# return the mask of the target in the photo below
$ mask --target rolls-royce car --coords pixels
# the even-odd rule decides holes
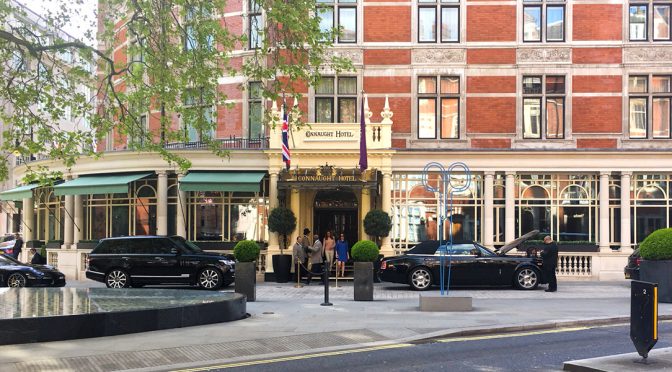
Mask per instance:
[[[515,256],[506,254],[511,250],[539,232],[533,231],[504,246],[498,251],[493,251],[475,242],[454,242],[452,246],[440,245],[438,241],[426,241],[419,244],[402,255],[386,258],[381,262],[380,277],[382,281],[404,284],[408,284],[412,289],[421,291],[430,289],[434,285],[438,285],[440,280],[441,250],[445,250],[443,264],[445,268],[451,267],[450,287],[459,287],[511,286],[524,290],[534,290],[538,285],[546,282],[542,274],[542,260],[535,255]],[[448,280],[447,270],[444,276],[444,280]]]
[[[7,255],[0,254],[0,286],[17,288],[24,287],[62,287],[66,285],[65,275],[53,267],[46,265],[41,265],[25,264]]]

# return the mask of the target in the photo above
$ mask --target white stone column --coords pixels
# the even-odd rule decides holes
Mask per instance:
[[[600,252],[605,253],[610,253],[611,249],[609,243],[610,238],[609,229],[609,172],[600,172],[599,197],[599,242]]]
[[[493,248],[494,244],[494,203],[494,172],[484,172],[484,188],[483,192],[484,202],[484,225],[482,230],[483,234],[483,240],[482,238],[483,245],[489,248]]]
[[[74,195],[65,195],[64,200],[65,218],[64,224],[63,249],[70,249],[74,241]]]
[[[187,199],[187,192],[178,189],[178,193],[176,223],[176,229],[177,235],[187,238],[187,231],[186,220],[188,204]],[[178,174],[178,184],[184,175],[182,174]]]
[[[361,204],[360,208],[361,212],[360,228],[360,240],[365,239],[369,239],[369,238],[364,229],[364,219],[369,212],[371,208],[371,191],[366,188],[362,188],[361,195]]]
[[[23,203],[23,207],[22,220],[23,218],[22,226],[19,228],[23,230],[23,239],[25,243],[27,243],[32,240],[34,240],[34,201],[32,197],[28,198],[24,198],[22,201]]]
[[[2,202],[2,204],[1,208],[2,212],[0,212],[0,236],[4,236],[8,234],[9,230],[8,229],[8,221],[11,216],[8,211],[9,210],[8,205],[7,207],[8,202]]]
[[[156,173],[158,178],[157,183],[157,222],[157,235],[164,236],[168,234],[168,179],[166,171],[157,171]]]
[[[381,200],[382,210],[387,213],[391,215],[392,211],[392,189],[391,172],[384,172],[383,175],[382,191]],[[390,236],[382,238],[381,250],[381,254],[387,257],[392,256],[394,253],[392,249],[391,240]]]
[[[9,221],[8,222],[8,233],[12,234],[17,232],[19,231],[19,227],[15,225],[14,215],[18,213],[16,205],[13,201],[11,201],[6,203],[10,204],[8,216]]]
[[[76,245],[79,241],[84,240],[85,223],[84,219],[83,196],[81,195],[75,195],[74,198],[74,242]]]
[[[278,206],[278,172],[269,172],[270,179],[269,180],[269,188],[268,192],[269,196],[269,213]],[[278,250],[280,242],[279,243],[279,238],[277,233],[269,232],[268,243],[269,241],[269,251],[274,250]]]
[[[515,172],[507,172],[505,182],[505,242],[510,242],[515,239]]]
[[[625,253],[632,253],[631,240],[631,231],[630,208],[631,202],[630,198],[631,190],[631,178],[632,172],[621,172],[621,206],[620,210],[621,216],[621,251]]]
[[[297,220],[297,228],[293,234],[292,234],[290,242],[291,247],[296,240],[296,237],[302,235],[302,229],[305,227],[301,225],[301,211],[300,196],[300,192],[297,188],[292,188],[290,198],[290,208],[294,214]]]

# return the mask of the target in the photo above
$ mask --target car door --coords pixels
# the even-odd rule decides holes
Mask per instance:
[[[474,249],[478,251],[476,258],[475,272],[476,271],[478,285],[485,285],[489,286],[494,285],[502,285],[502,279],[507,263],[502,257],[498,256],[492,252],[474,243]]]
[[[474,255],[471,255],[472,246],[469,244],[454,244],[451,249],[451,246],[446,247],[446,255],[443,259],[444,273],[444,282],[448,283],[448,277],[450,273],[450,284],[458,286],[468,286],[475,285],[476,275],[474,272],[476,262]],[[437,249],[437,259],[440,259],[440,251]]]
[[[153,254],[151,255],[153,272],[163,282],[179,282],[184,279],[179,267],[179,257],[181,253],[178,248],[168,239],[163,238],[152,238],[151,243],[153,247]]]

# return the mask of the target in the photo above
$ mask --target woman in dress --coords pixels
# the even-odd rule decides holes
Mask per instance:
[[[324,248],[326,259],[326,264],[327,264],[326,268],[331,271],[331,265],[333,264],[334,252],[335,247],[336,243],[334,238],[332,235],[331,231],[328,231],[324,239]]]
[[[337,264],[337,275],[340,268],[341,273],[340,277],[344,277],[345,264],[348,260],[348,243],[345,239],[344,233],[341,233],[339,238],[336,242],[336,257],[338,261]]]

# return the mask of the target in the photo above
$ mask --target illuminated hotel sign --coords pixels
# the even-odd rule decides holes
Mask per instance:
[[[352,130],[330,129],[321,129],[319,130],[307,130],[305,133],[305,141],[357,141],[359,136],[359,131]]]
[[[293,169],[280,172],[280,182],[284,184],[289,183],[300,183],[306,185],[314,185],[339,184],[355,186],[360,185],[373,184],[366,187],[373,187],[376,183],[376,176],[377,172],[373,170],[362,172],[358,169],[348,169],[336,168],[332,166],[326,165],[315,168]]]

